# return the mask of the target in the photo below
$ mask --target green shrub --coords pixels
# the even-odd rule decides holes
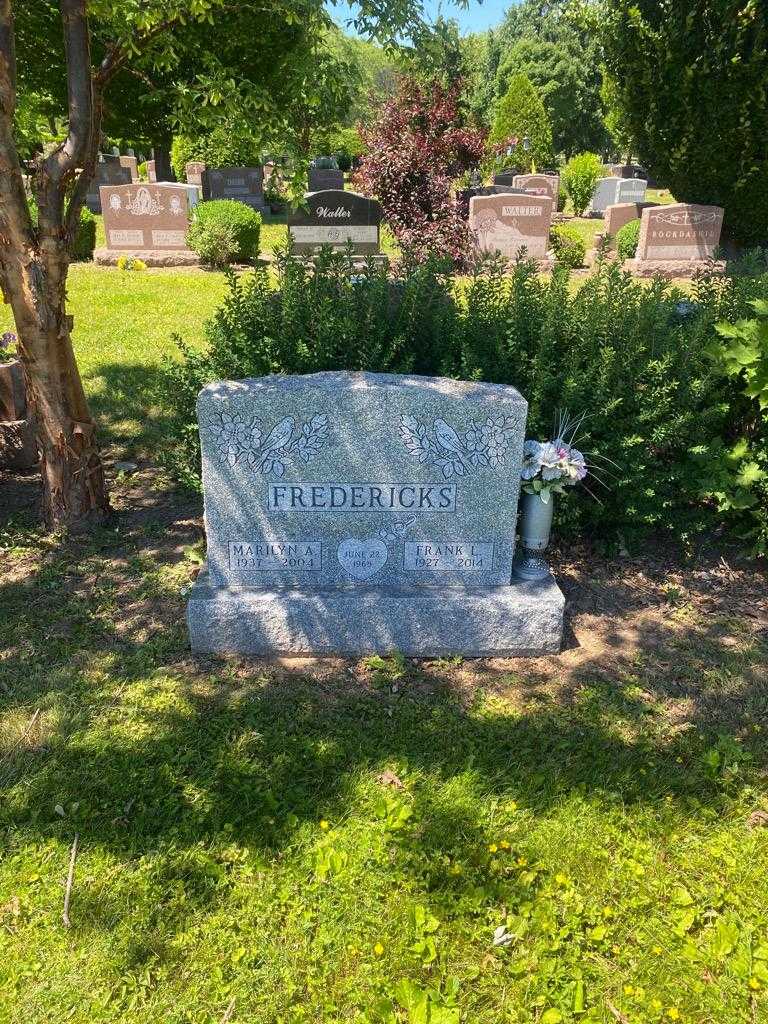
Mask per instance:
[[[200,203],[193,209],[193,220],[187,235],[187,243],[192,250],[197,252],[203,262],[220,267],[236,262],[249,262],[258,258],[261,226],[261,216],[249,207],[235,200],[213,200]]]
[[[603,164],[601,158],[593,153],[584,152],[573,157],[564,166],[561,173],[561,183],[563,190],[571,201],[575,216],[582,216],[591,201],[595,186],[603,171]]]
[[[280,259],[276,290],[263,269],[244,279],[231,276],[228,299],[206,327],[207,349],[201,352],[183,348],[184,360],[165,365],[158,399],[171,423],[170,461],[179,478],[199,486],[199,445],[194,403],[200,388],[211,380],[338,369],[413,372],[514,384],[529,401],[528,436],[546,438],[558,407],[586,414],[581,445],[595,464],[603,466],[606,490],[593,478],[585,481],[603,502],[592,501],[584,491],[571,492],[558,503],[559,524],[570,532],[589,529],[605,540],[622,538],[624,543],[651,529],[668,529],[684,541],[724,522],[742,532],[744,510],[717,507],[716,498],[736,440],[748,433],[751,446],[766,445],[767,427],[755,425],[754,402],[741,394],[717,362],[707,357],[718,322],[733,322],[751,313],[750,300],[768,296],[768,276],[764,263],[749,273],[706,274],[694,281],[689,295],[665,281],[636,282],[613,261],[605,261],[575,290],[566,267],[559,266],[544,280],[530,261],[521,262],[507,276],[497,261],[489,261],[458,286],[432,263],[388,281],[385,271],[372,268],[360,275],[345,254],[325,252],[311,269]]]
[[[73,261],[88,261],[92,259],[96,240],[96,216],[84,206],[81,211],[78,229],[70,249],[70,256]],[[28,197],[29,209],[33,224],[37,224],[38,212],[34,197]]]
[[[553,225],[550,234],[550,243],[555,255],[556,262],[570,268],[583,267],[587,248],[586,243],[581,233],[575,226],[566,224]]]
[[[640,218],[629,222],[620,228],[616,235],[616,246],[618,255],[622,260],[631,259],[635,257],[638,245],[641,223]]]

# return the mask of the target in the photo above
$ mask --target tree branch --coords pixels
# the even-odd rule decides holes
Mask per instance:
[[[86,0],[60,0],[66,56],[69,127],[67,139],[45,161],[46,170],[55,181],[86,162],[92,133],[93,111],[93,90],[88,19],[86,11]]]

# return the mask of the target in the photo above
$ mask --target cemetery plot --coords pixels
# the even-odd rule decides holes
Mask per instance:
[[[636,257],[637,262],[650,261],[703,261],[712,258],[720,239],[724,211],[721,207],[687,204],[681,203],[645,209],[642,214],[640,235]]]
[[[551,220],[555,204],[550,197],[503,193],[493,196],[475,196],[470,201],[470,228],[474,233],[479,250],[486,252],[498,252],[510,259],[515,259],[524,247],[530,257],[545,258],[548,249]]]
[[[378,254],[380,249],[381,206],[378,202],[355,193],[338,190],[327,190],[306,195],[306,209],[299,209],[289,215],[288,226],[294,250],[298,254],[315,252],[323,246],[328,245],[338,249],[345,249],[350,244],[355,255]]]
[[[186,238],[189,214],[189,194],[190,186],[167,183],[157,183],[153,185],[102,186],[101,193],[107,248],[113,250],[172,250],[187,251]]]
[[[191,595],[188,616],[193,648],[200,650],[341,652],[400,651],[416,654],[557,650],[561,639],[563,598],[553,581],[510,584],[527,403],[513,387],[421,377],[341,372],[218,383],[205,387],[198,399],[208,551],[207,570]]]

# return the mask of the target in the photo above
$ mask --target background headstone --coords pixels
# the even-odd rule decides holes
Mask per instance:
[[[536,258],[545,257],[549,247],[549,234],[555,202],[549,197],[526,194],[503,193],[492,196],[478,196],[470,200],[470,227],[476,238],[479,249],[486,252],[498,252],[510,259],[516,259],[522,247],[526,248],[528,256]]]
[[[619,185],[622,179],[614,176],[598,179],[589,206],[588,212],[597,215],[602,215],[608,206],[616,204],[617,200]]]
[[[501,186],[514,186],[514,179],[520,172],[516,169],[509,169],[494,173],[493,184]]]
[[[642,202],[634,203],[629,202],[618,204],[614,204],[606,208],[604,233],[615,237],[618,231],[626,224],[641,217],[643,210],[648,207],[654,207],[659,204]]]
[[[510,585],[527,403],[513,387],[433,378],[338,372],[210,384],[198,397],[208,558],[206,572],[191,593],[188,616],[193,649],[210,651],[352,653],[400,651],[411,654],[467,653],[558,649],[562,624],[562,596],[552,582]]]
[[[293,248],[297,254],[314,252],[324,245],[345,249],[350,241],[354,253],[362,255],[379,253],[380,237],[381,207],[377,201],[354,193],[340,190],[327,190],[308,194],[305,198],[306,210],[298,209],[288,216],[288,228],[293,241]]]
[[[105,185],[119,185],[131,182],[131,173],[129,169],[121,165],[121,158],[102,154],[96,165],[95,173],[86,195],[85,205],[94,214],[102,214],[100,194],[100,186]]]
[[[516,175],[512,183],[514,187],[522,189],[529,194],[550,196],[557,204],[559,189],[559,175],[530,174],[526,175]]]
[[[144,250],[164,250],[187,251],[185,236],[188,229],[189,213],[188,197],[191,186],[168,183],[157,183],[121,186],[102,186],[101,194],[107,249],[137,252]]]
[[[187,183],[202,188],[202,175],[206,168],[206,164],[201,161],[190,161],[185,166],[185,174]]]
[[[715,249],[719,244],[724,212],[720,207],[680,203],[643,209],[641,220],[641,228],[636,257],[636,261],[701,261],[712,258]]]
[[[645,201],[647,186],[647,181],[635,178],[623,178],[618,180],[618,184],[616,192],[616,203],[641,203]]]
[[[308,191],[312,192],[326,190],[344,190],[344,174],[341,170],[335,169],[322,169],[309,167],[308,176]]]
[[[139,180],[138,167],[138,162],[135,156],[131,155],[120,156],[120,165],[124,168],[128,169],[130,173],[132,182],[136,182]]]
[[[239,201],[261,212],[268,212],[264,198],[263,187],[264,176],[262,167],[230,167],[206,168],[202,175],[203,199],[229,199]]]
[[[151,159],[145,162],[146,164],[148,181],[151,183],[156,183],[157,181],[156,164],[155,160]]]

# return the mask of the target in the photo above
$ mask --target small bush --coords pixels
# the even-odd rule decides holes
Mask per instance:
[[[618,255],[622,260],[631,259],[635,257],[638,245],[641,223],[640,218],[626,223],[616,234],[616,246]]]
[[[603,469],[604,489],[591,477],[586,482],[600,502],[577,490],[558,502],[559,525],[564,532],[589,531],[604,543],[630,542],[650,530],[665,530],[687,543],[706,540],[705,530],[728,525],[736,538],[755,528],[754,505],[746,510],[740,496],[747,480],[768,469],[768,422],[757,414],[756,400],[744,395],[716,359],[708,358],[717,324],[755,314],[750,300],[768,297],[766,260],[749,270],[737,266],[721,278],[711,273],[696,278],[687,294],[666,281],[636,282],[614,261],[605,261],[576,289],[565,266],[556,266],[550,278],[541,277],[532,261],[522,261],[507,275],[502,262],[489,261],[458,285],[433,260],[417,268],[403,267],[395,280],[374,266],[361,274],[346,254],[325,252],[309,268],[280,258],[277,290],[264,270],[231,280],[228,298],[206,327],[207,348],[204,352],[183,348],[183,361],[169,361],[161,375],[160,403],[169,421],[169,446],[164,454],[181,480],[199,487],[199,442],[194,403],[200,388],[212,380],[336,369],[406,372],[514,384],[529,401],[528,437],[548,437],[557,408],[585,414],[580,447]],[[732,503],[721,499],[733,490],[733,468],[738,455],[741,488]],[[747,457],[733,446],[742,437],[749,444]],[[762,481],[751,497],[765,500]],[[768,531],[765,515],[757,531]]]
[[[234,200],[211,200],[197,205],[193,210],[193,222],[187,234],[187,245],[200,256],[203,262],[213,266],[221,267],[236,262],[249,262],[259,257],[261,218],[259,214],[244,204]]]
[[[597,182],[602,173],[603,163],[599,156],[593,153],[585,152],[572,157],[565,165],[562,171],[561,182],[563,189],[571,201],[575,216],[582,216],[589,205]]]
[[[554,251],[556,262],[571,269],[583,266],[587,247],[583,237],[577,228],[572,225],[561,224],[552,226],[550,234],[551,247]]]

